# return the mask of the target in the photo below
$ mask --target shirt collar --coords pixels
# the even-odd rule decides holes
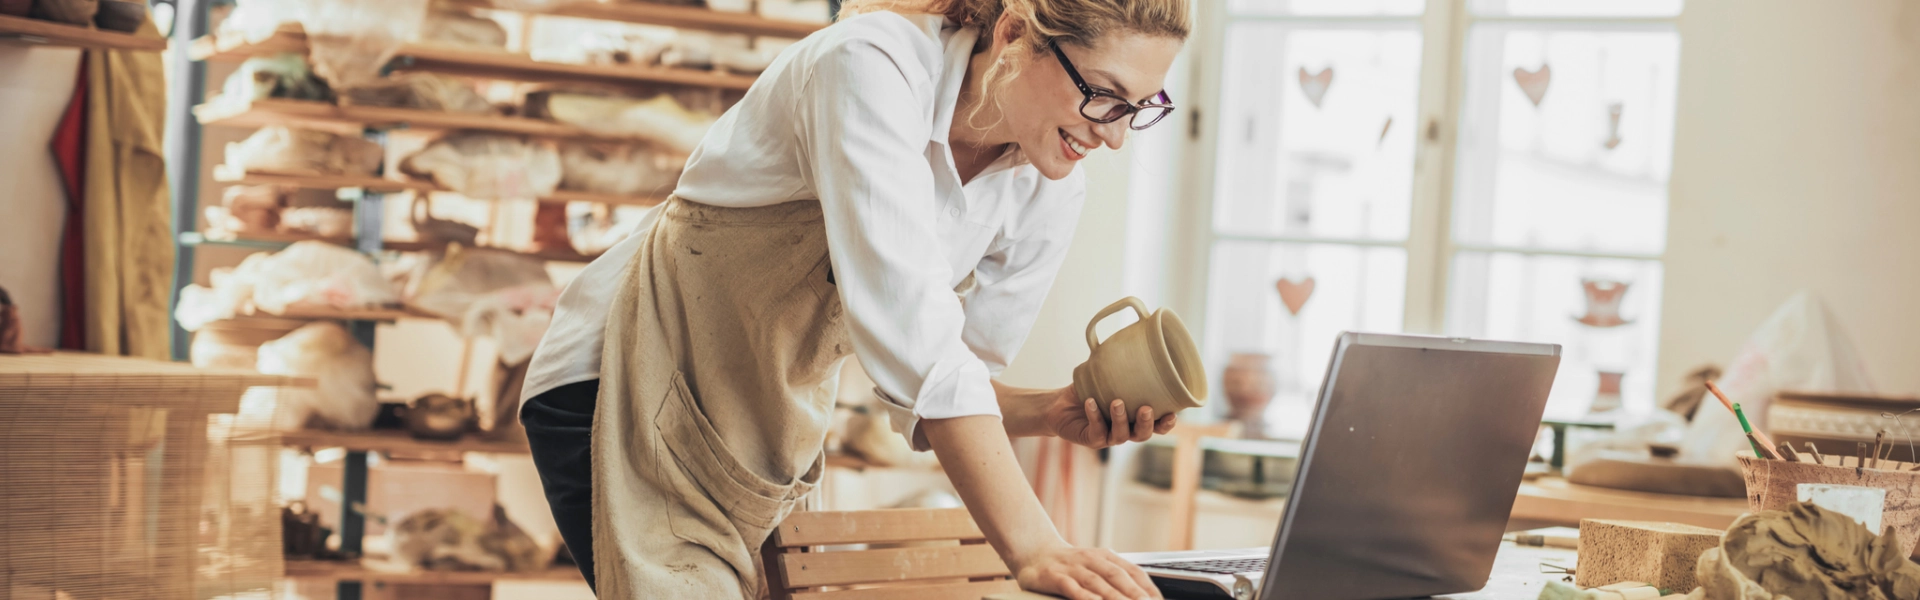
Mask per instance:
[[[980,29],[969,27],[960,27],[945,18],[940,18],[940,35],[943,39],[943,68],[937,92],[931,141],[947,148],[950,156],[950,133],[954,120],[960,116],[956,114],[958,96],[964,83],[969,63],[980,34]],[[1027,156],[1016,144],[984,170],[981,175],[1029,164]]]

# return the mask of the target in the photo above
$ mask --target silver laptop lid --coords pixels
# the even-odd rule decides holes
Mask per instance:
[[[1485,587],[1561,357],[1558,345],[1348,332],[1338,338],[1301,452],[1299,468],[1258,597],[1264,600],[1324,600],[1402,598],[1470,591]]]

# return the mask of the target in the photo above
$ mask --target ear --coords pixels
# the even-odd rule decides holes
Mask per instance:
[[[1003,45],[1011,45],[1019,41],[1025,35],[1026,23],[1013,15],[1003,11],[994,26],[993,39],[996,44]]]

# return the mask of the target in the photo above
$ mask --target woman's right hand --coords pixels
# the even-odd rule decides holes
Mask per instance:
[[[1162,596],[1145,573],[1110,550],[1098,548],[1080,548],[1062,544],[1036,553],[1013,570],[1021,589],[1057,595],[1072,600],[1160,600]]]

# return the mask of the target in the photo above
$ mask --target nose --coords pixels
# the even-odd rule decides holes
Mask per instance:
[[[1094,124],[1092,129],[1096,137],[1100,139],[1110,149],[1117,150],[1121,148],[1130,130],[1128,126],[1129,119],[1123,118],[1113,122],[1101,124]]]

